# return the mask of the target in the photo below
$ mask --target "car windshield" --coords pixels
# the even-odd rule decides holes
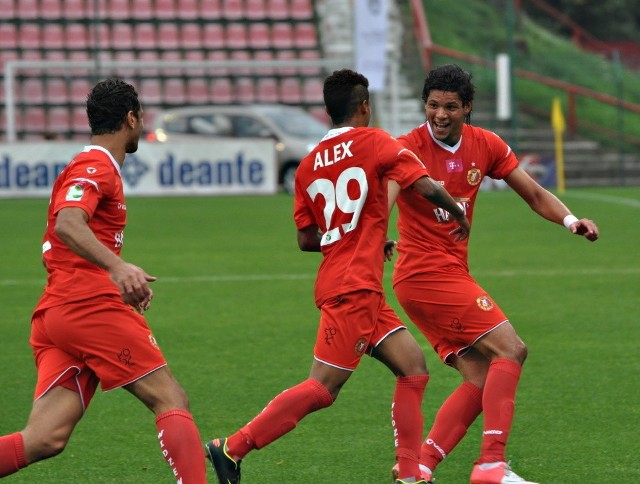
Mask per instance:
[[[289,110],[270,110],[263,113],[283,131],[288,134],[298,137],[311,139],[317,141],[326,135],[329,128],[318,120],[309,115],[305,111]]]

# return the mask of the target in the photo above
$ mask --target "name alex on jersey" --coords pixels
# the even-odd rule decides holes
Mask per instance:
[[[315,171],[319,168],[332,165],[346,158],[354,157],[350,149],[353,139],[346,142],[342,142],[324,150],[316,153],[313,170]]]

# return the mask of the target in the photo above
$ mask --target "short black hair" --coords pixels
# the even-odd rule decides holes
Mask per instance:
[[[361,74],[349,69],[344,69],[335,71],[325,79],[323,89],[324,102],[328,113],[334,125],[342,124],[353,117],[361,103],[369,100],[369,82],[367,78]]]
[[[98,135],[114,133],[120,129],[129,111],[133,111],[138,118],[141,108],[137,92],[134,87],[121,79],[115,78],[108,78],[97,83],[92,89],[88,95],[86,103],[86,108],[89,124],[91,131],[91,135]]]
[[[449,64],[435,68],[428,73],[424,83],[422,94],[422,99],[425,103],[429,96],[430,91],[435,90],[450,92],[456,92],[459,96],[464,106],[470,105],[474,98],[475,87],[472,82],[472,74],[463,70],[460,66],[453,64]]]

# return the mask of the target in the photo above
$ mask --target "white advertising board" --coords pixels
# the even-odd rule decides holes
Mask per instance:
[[[121,171],[127,196],[206,195],[274,194],[278,191],[277,159],[273,140],[252,139],[239,141],[209,141],[158,143],[140,142],[137,153],[127,155]],[[26,142],[22,143],[0,144],[0,198],[28,198],[49,197],[56,177],[79,151],[85,146],[81,143],[59,142]]]

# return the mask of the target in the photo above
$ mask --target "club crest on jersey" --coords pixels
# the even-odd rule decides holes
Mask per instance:
[[[477,298],[476,302],[479,308],[485,311],[489,311],[493,309],[494,307],[494,303],[488,296],[484,295]]]
[[[354,349],[357,356],[362,356],[364,353],[367,347],[367,341],[363,338],[359,338],[361,339],[358,339],[355,345]]]
[[[478,185],[481,181],[482,177],[480,169],[476,168],[471,168],[467,173],[467,182],[472,186]]]
[[[84,184],[78,183],[71,186],[68,190],[66,194],[65,201],[79,201],[82,199],[84,192]]]

